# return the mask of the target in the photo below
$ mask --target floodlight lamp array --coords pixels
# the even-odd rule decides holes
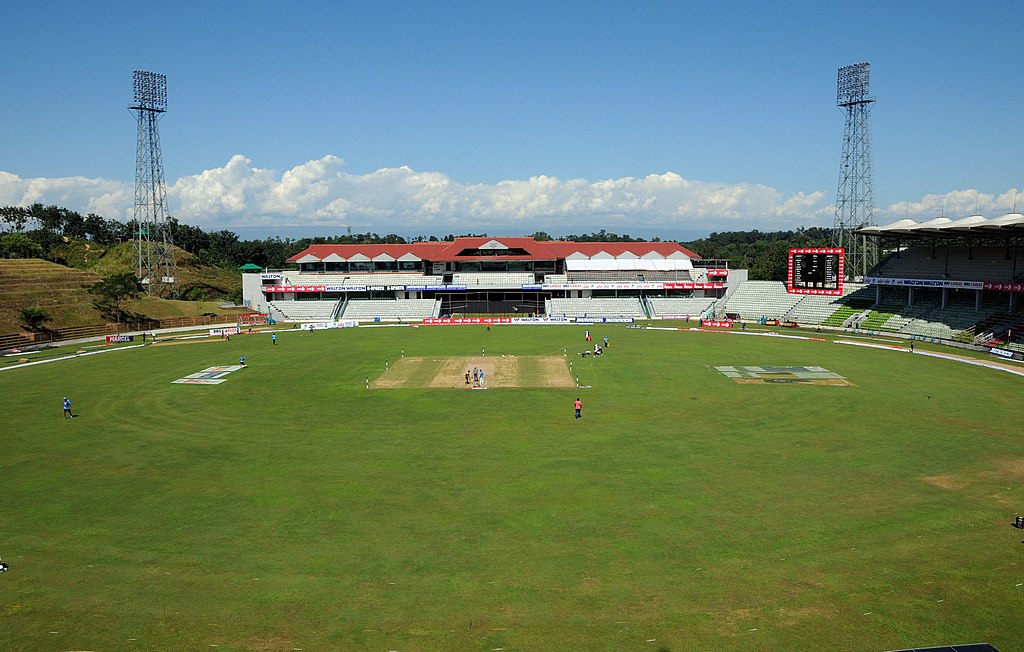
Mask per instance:
[[[869,92],[870,64],[866,62],[842,67],[838,69],[837,84],[837,106],[843,106],[863,102],[872,101],[868,98]]]
[[[132,108],[145,109],[157,111],[166,111],[167,107],[166,76],[162,74],[147,71],[135,70],[133,74],[134,104]]]

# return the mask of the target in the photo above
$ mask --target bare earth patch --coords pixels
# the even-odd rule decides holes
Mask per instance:
[[[467,357],[427,358],[406,357],[399,360],[380,376],[371,382],[371,389],[399,388],[471,389],[475,387],[498,388],[537,387],[576,387],[564,356],[472,356]],[[472,372],[474,368],[484,373],[484,381],[482,385],[478,382],[474,383]],[[470,375],[468,384],[466,378],[467,371]]]
[[[934,486],[949,490],[958,490],[967,487],[969,483],[962,478],[952,475],[940,475],[938,476],[929,476],[920,478],[925,482]]]

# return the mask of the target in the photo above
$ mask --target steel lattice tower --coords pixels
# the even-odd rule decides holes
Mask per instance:
[[[133,74],[134,103],[128,108],[136,114],[138,129],[136,164],[134,217],[137,230],[134,257],[135,271],[149,294],[163,296],[176,294],[176,265],[171,231],[167,213],[166,186],[163,169],[158,126],[159,118],[167,111],[166,78],[164,74],[135,70]]]
[[[871,133],[869,115],[875,99],[869,96],[870,63],[860,63],[838,68],[837,105],[845,114],[845,130],[840,169],[833,236],[833,244],[846,250],[845,268],[848,279],[866,276],[868,270],[877,263],[877,251],[873,242],[869,244],[867,238],[854,234],[857,229],[874,224]]]

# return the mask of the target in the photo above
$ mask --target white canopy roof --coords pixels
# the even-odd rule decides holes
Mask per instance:
[[[689,258],[683,259],[674,258],[642,259],[632,258],[620,259],[610,258],[574,259],[566,258],[566,271],[667,271],[690,270],[694,268]]]
[[[858,230],[857,233],[876,236],[929,235],[943,235],[952,236],[965,233],[1024,235],[1024,215],[1017,213],[1009,213],[1000,217],[990,219],[980,215],[974,215],[956,220],[944,217],[939,217],[919,223],[909,219],[903,219],[886,225],[865,227]]]

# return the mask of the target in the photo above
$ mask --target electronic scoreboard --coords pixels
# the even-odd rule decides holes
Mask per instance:
[[[795,294],[842,296],[844,272],[844,248],[790,248],[788,259],[787,292]]]

